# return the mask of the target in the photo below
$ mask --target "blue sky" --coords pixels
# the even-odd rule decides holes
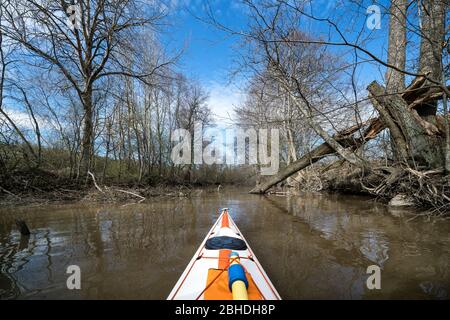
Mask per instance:
[[[217,119],[226,122],[226,118],[232,115],[232,109],[242,101],[243,95],[243,89],[239,81],[230,82],[229,76],[235,54],[233,46],[238,39],[227,34],[200,20],[205,14],[204,0],[172,0],[176,3],[171,22],[173,24],[169,32],[165,34],[163,40],[168,42],[172,48],[184,47],[184,52],[178,64],[178,68],[186,75],[198,81],[206,88],[210,95],[209,105],[215,114]],[[212,3],[215,16],[232,28],[239,28],[245,20],[236,1],[222,0],[213,0]]]
[[[205,14],[203,1],[199,0],[177,0],[182,1],[183,5],[179,6],[175,15],[173,31],[168,37],[174,41],[179,45],[184,43],[188,46],[181,61],[181,68],[190,75],[202,80],[221,80],[223,75],[227,73],[229,65],[231,64],[233,51],[231,47],[236,40],[236,37],[231,38],[224,33],[210,25],[200,20]],[[216,1],[215,12],[216,16],[224,21],[229,25],[233,27],[239,26],[239,22],[245,22],[242,15],[235,5],[230,5],[231,1]],[[236,19],[238,17],[243,19]]]

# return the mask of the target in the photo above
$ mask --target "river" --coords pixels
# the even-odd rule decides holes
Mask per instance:
[[[308,194],[300,196],[260,196],[247,194],[245,190],[224,190],[220,192],[198,192],[191,198],[155,198],[149,203],[121,205],[87,203],[55,204],[0,209],[0,299],[165,299],[217,217],[219,208],[228,207],[232,216],[282,297],[288,299],[450,299],[450,221],[414,218],[412,210],[392,210],[368,198],[357,196],[318,194]],[[78,265],[81,270],[81,290],[68,290],[66,285],[68,265]],[[378,265],[381,269],[381,289],[369,290],[366,285],[369,265]],[[15,218],[25,219],[33,233],[28,237],[21,237],[14,223]]]

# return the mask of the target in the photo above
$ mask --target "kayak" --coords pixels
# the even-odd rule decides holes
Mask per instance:
[[[167,300],[281,300],[280,296],[240,231],[231,217],[228,209],[222,209],[221,214],[201,244],[169,295]]]

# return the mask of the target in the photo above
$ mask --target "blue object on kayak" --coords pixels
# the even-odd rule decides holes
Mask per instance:
[[[244,282],[247,289],[249,285],[246,277],[244,268],[239,264],[233,264],[228,268],[229,286],[230,292],[232,288],[232,285],[235,281],[240,280]]]

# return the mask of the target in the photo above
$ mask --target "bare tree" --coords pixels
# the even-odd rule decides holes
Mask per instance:
[[[26,93],[21,87],[7,79],[7,68],[15,61],[12,57],[14,49],[14,45],[5,37],[3,29],[1,27],[6,24],[4,15],[4,11],[2,7],[0,7],[0,81],[0,113],[12,127],[24,144],[29,153],[33,156],[35,163],[39,165],[41,153],[40,133],[39,126],[37,122]],[[35,152],[33,146],[11,116],[4,110],[5,87],[8,85],[19,89],[29,112],[30,112],[33,119],[38,137],[38,144],[39,146],[38,153]]]
[[[123,64],[124,51],[132,52],[131,34],[140,28],[156,24],[163,16],[162,12],[154,7],[141,8],[137,1],[119,0],[84,0],[78,2],[80,12],[74,11],[74,6],[70,7],[70,2],[60,1],[59,3],[36,0],[26,0],[10,1],[2,1],[2,5],[6,22],[2,26],[2,32],[8,38],[21,44],[23,48],[37,57],[50,69],[57,68],[76,92],[83,106],[84,112],[84,126],[83,124],[81,167],[83,175],[90,170],[93,151],[93,119],[95,112],[93,102],[93,94],[99,80],[105,77],[121,75],[138,78],[143,81],[160,66],[149,66],[141,72],[132,70]],[[79,24],[71,26],[67,19],[75,17]]]

